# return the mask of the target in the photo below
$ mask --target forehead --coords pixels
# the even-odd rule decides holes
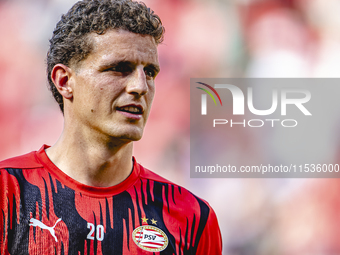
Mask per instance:
[[[149,35],[143,35],[123,30],[110,29],[101,35],[93,33],[89,34],[89,39],[93,42],[93,47],[92,51],[88,57],[93,61],[102,61],[100,62],[119,60],[136,62],[158,64],[158,58],[157,45],[154,38]]]

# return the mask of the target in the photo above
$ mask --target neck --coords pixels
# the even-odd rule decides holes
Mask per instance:
[[[104,139],[97,137],[83,135],[79,135],[79,132],[68,135],[65,130],[55,145],[46,150],[46,152],[51,161],[62,171],[69,176],[77,181],[86,185],[98,187],[106,187],[113,186],[120,183],[128,177],[132,170],[132,150],[133,146],[132,142],[123,142],[118,140]]]

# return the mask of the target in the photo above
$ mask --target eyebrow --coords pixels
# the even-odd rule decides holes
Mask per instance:
[[[103,70],[120,65],[125,65],[134,66],[136,65],[132,62],[130,61],[119,60],[112,62],[108,64],[103,64],[98,67],[100,68],[98,69]],[[160,72],[160,68],[159,65],[156,65],[152,63],[150,63],[145,66],[146,67],[148,67],[154,69],[155,72],[158,73]]]

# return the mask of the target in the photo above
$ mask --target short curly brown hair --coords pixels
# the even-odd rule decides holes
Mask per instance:
[[[50,41],[50,47],[47,54],[47,71],[49,87],[62,112],[64,111],[63,98],[56,88],[51,78],[51,73],[54,66],[59,63],[69,66],[71,63],[77,63],[86,58],[92,50],[92,43],[85,37],[90,33],[94,32],[98,34],[102,34],[109,29],[122,29],[139,34],[150,35],[154,38],[157,44],[162,43],[165,30],[159,17],[149,8],[143,3],[130,0],[84,0],[78,2],[64,15],[62,15],[61,19],[57,24]]]

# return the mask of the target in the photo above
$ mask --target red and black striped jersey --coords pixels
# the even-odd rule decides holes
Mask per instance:
[[[65,174],[50,161],[45,152],[45,145],[40,150],[21,156],[0,162],[0,255],[11,254],[55,254],[59,255],[122,254],[178,255],[193,254],[216,255],[221,254],[222,245],[220,232],[216,216],[209,204],[191,193],[187,190],[163,178],[141,166],[134,160],[133,170],[129,177],[121,183],[111,187],[103,188],[87,186],[76,181]]]

